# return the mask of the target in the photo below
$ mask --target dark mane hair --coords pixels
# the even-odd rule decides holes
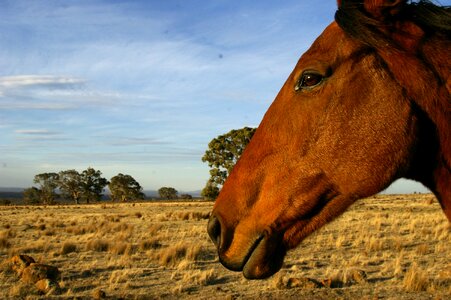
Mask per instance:
[[[416,3],[409,3],[404,5],[399,13],[393,18],[388,17],[383,22],[373,18],[370,14],[365,11],[362,0],[343,0],[335,15],[335,20],[344,31],[352,37],[373,48],[378,48],[382,45],[390,44],[395,46],[388,36],[381,31],[380,28],[390,29],[396,20],[412,21],[424,30],[427,37],[436,33],[444,35],[446,39],[451,39],[451,11],[450,6],[438,6],[427,0],[421,0]]]

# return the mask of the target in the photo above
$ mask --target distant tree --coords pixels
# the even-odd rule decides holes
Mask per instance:
[[[210,178],[202,192],[202,197],[213,200],[216,199],[221,187],[237,162],[256,131],[256,128],[244,127],[244,128],[231,131],[225,134],[219,136],[210,141],[208,145],[208,149],[202,158],[202,162],[207,162],[210,169]]]
[[[43,204],[53,204],[55,200],[56,196],[55,190],[58,186],[58,181],[59,177],[57,173],[41,173],[43,174],[39,174],[35,175],[34,179],[34,183],[39,185],[40,193],[40,197]]]
[[[132,176],[119,173],[119,174],[111,178],[109,185],[109,189],[111,194],[112,201],[119,201],[124,202],[132,200],[140,200],[144,199],[144,194],[140,185]]]
[[[79,201],[83,194],[84,190],[84,184],[82,175],[76,170],[72,169],[73,170],[68,170],[59,172],[58,187],[64,197],[73,200],[75,204],[79,204]]]
[[[220,190],[216,183],[209,181],[208,181],[206,185],[202,191],[201,192],[201,196],[206,200],[212,201],[216,200],[216,199],[219,194]]]
[[[177,199],[178,191],[175,189],[171,187],[161,187],[158,191],[160,198],[165,199]]]
[[[38,188],[34,187],[32,187],[25,189],[23,192],[23,199],[26,204],[38,204],[42,203],[41,200],[41,192]]]
[[[182,194],[181,193],[180,198],[184,200],[189,200],[193,199],[192,195],[188,194]]]
[[[89,167],[81,173],[82,189],[82,193],[81,198],[85,200],[88,203],[96,201],[100,201],[105,187],[109,184],[108,180],[102,177],[102,172]]]
[[[12,201],[9,199],[0,199],[0,205],[6,205],[4,206],[11,205]]]

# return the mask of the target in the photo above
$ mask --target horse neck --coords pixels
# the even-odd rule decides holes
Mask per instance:
[[[450,72],[451,68],[451,53],[449,50],[451,47],[451,41],[445,36],[435,36],[427,41],[422,48],[422,55],[423,59],[429,67],[434,73],[438,83],[437,90],[435,99],[430,99],[429,110],[431,113],[430,115],[437,128],[440,140],[441,154],[449,171],[451,168],[451,85],[451,76]],[[451,181],[447,182],[451,185]]]
[[[436,92],[431,94],[429,99],[424,97],[422,105],[431,118],[437,129],[439,138],[439,153],[437,153],[437,165],[434,172],[435,193],[449,221],[451,221],[451,101],[450,97],[451,91],[451,80],[450,76],[451,64],[451,59],[449,50],[451,46],[451,42],[444,36],[435,36],[427,41],[422,48],[422,57],[424,62],[435,75],[437,85]]]
[[[438,199],[440,203],[445,214],[451,223],[451,169],[446,164],[446,162],[442,161],[440,162],[434,173],[435,190],[433,189],[434,193]]]
[[[424,40],[423,44],[413,51],[390,48],[379,49],[379,54],[386,63],[395,78],[404,89],[407,96],[412,101],[426,114],[433,124],[432,130],[437,132],[438,146],[436,153],[431,153],[434,157],[435,168],[424,182],[434,193],[438,198],[447,217],[451,222],[451,100],[450,96],[451,92],[451,55],[449,51],[451,43],[446,36],[433,36]]]

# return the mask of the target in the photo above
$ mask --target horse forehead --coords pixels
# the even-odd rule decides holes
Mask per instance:
[[[339,56],[346,55],[346,53],[351,53],[358,45],[350,38],[347,35],[339,26],[335,21],[334,21],[324,29],[320,36],[315,40],[311,46],[301,57],[299,63],[300,65],[309,64],[310,61],[324,62],[328,62],[332,63],[332,61],[337,59]]]
[[[330,40],[338,40],[343,37],[344,33],[344,32],[335,20],[326,27],[320,36],[319,35],[318,41],[323,42]]]

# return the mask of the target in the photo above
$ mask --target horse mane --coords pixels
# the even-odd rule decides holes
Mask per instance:
[[[394,17],[389,16],[383,21],[377,20],[364,10],[363,0],[343,0],[335,15],[335,20],[344,31],[352,37],[373,48],[378,48],[388,43],[393,44],[389,37],[380,30],[380,28],[389,28],[396,21],[410,21],[418,25],[428,35],[439,33],[445,35],[446,39],[451,39],[451,7],[447,6],[438,6],[427,0],[422,0],[417,3],[412,3],[404,5],[399,13]]]
[[[427,0],[421,0],[415,3],[406,0],[388,1],[376,8],[376,13],[371,10],[371,4],[384,1],[367,0],[367,4],[361,0],[341,0],[334,19],[340,27],[352,38],[375,50],[393,76],[403,88],[409,99],[416,104],[425,112],[436,127],[440,146],[442,164],[451,174],[451,101],[450,56],[449,51],[451,44],[451,6],[438,6]]]

